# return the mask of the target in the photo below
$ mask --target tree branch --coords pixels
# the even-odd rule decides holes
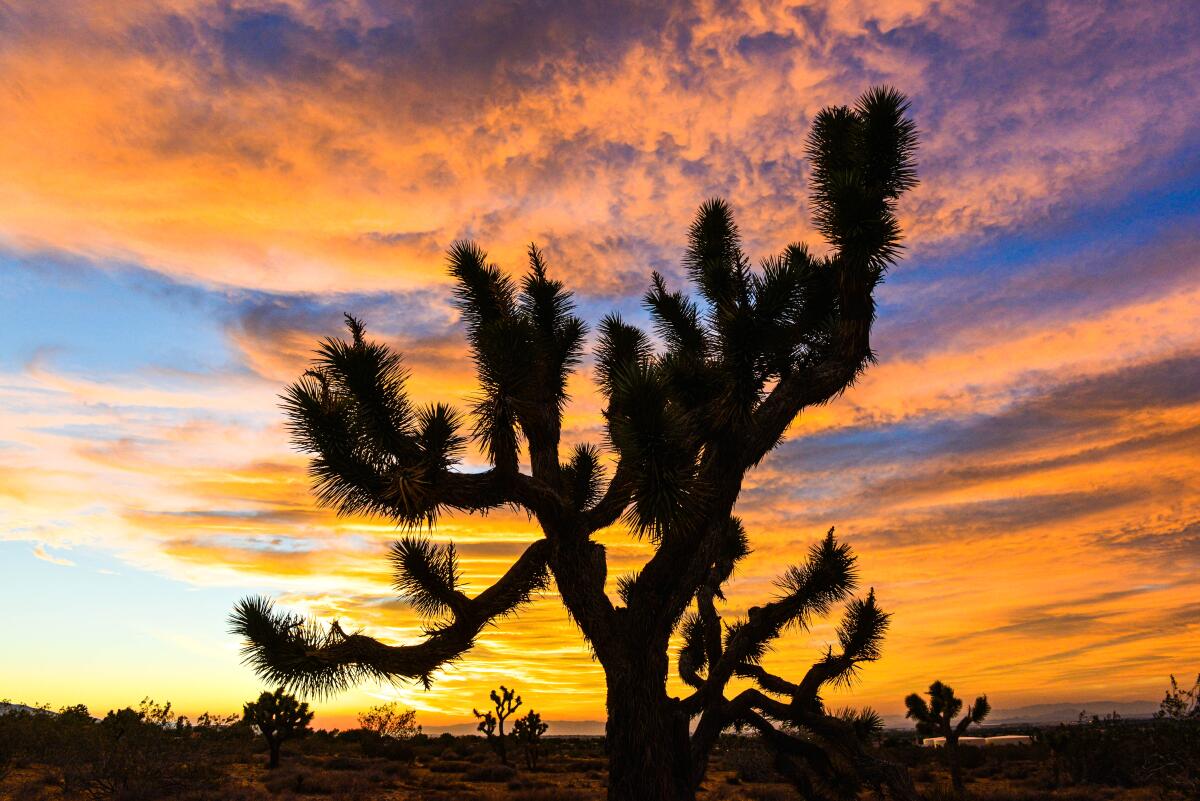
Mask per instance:
[[[589,509],[584,514],[584,529],[590,533],[607,527],[616,523],[630,503],[633,493],[630,470],[619,460],[614,474],[603,496]]]
[[[276,612],[267,598],[243,598],[231,616],[231,631],[244,639],[243,658],[265,681],[319,696],[343,690],[363,679],[418,679],[427,684],[433,671],[469,651],[481,629],[496,618],[511,613],[545,585],[547,560],[551,545],[545,539],[534,542],[495,584],[461,606],[449,624],[433,630],[420,644],[389,646],[363,634],[346,634],[335,621],[327,630],[315,622],[292,614]]]

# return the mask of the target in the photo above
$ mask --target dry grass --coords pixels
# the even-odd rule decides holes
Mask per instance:
[[[358,749],[336,744],[311,742],[295,744],[279,769],[270,772],[263,767],[262,756],[250,748],[223,766],[219,786],[197,787],[170,797],[182,801],[464,801],[600,801],[605,797],[606,773],[600,741],[552,742],[543,769],[531,771],[502,766],[481,745],[465,740],[425,748],[412,764],[365,756]],[[1093,787],[1053,787],[1048,767],[1037,760],[1006,759],[973,767],[969,774],[970,801],[1163,801],[1168,797],[1154,790]],[[779,782],[752,746],[742,745],[719,752],[699,797],[704,801],[793,801],[799,797],[789,785]],[[32,765],[17,768],[0,783],[0,801],[69,801],[52,769]],[[948,777],[936,762],[913,765],[913,776],[929,801],[948,799]]]

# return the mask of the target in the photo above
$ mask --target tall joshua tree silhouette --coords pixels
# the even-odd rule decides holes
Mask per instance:
[[[759,730],[800,785],[829,786],[848,776],[882,782],[885,771],[857,743],[863,726],[825,713],[817,692],[829,682],[847,681],[861,663],[875,658],[888,620],[871,595],[849,603],[837,646],[793,684],[767,672],[760,663],[770,643],[790,626],[803,627],[851,597],[857,585],[853,554],[830,534],[779,580],[777,597],[728,625],[715,612],[723,584],[749,550],[743,526],[733,514],[744,477],[779,443],[801,410],[836,399],[870,364],[875,289],[900,253],[896,200],[917,182],[913,158],[918,138],[903,95],[880,87],[864,94],[853,107],[827,107],[815,117],[808,140],[813,220],[831,247],[825,256],[794,243],[752,268],[729,207],[722,199],[704,202],[691,228],[684,263],[700,301],[671,290],[656,272],[644,300],[662,345],[615,314],[601,320],[594,354],[614,469],[607,481],[600,447],[579,443],[562,459],[560,436],[568,376],[581,359],[586,332],[562,283],[550,277],[541,251],[530,246],[528,271],[517,283],[471,242],[455,242],[447,258],[480,385],[470,427],[446,404],[417,408],[408,400],[400,354],[366,337],[362,323],[347,315],[350,340],[324,339],[312,368],[287,390],[285,403],[296,445],[309,454],[317,499],[342,513],[371,513],[416,528],[433,525],[441,514],[515,507],[536,518],[543,533],[493,586],[471,598],[462,591],[454,548],[407,535],[393,547],[397,587],[432,624],[423,642],[395,646],[276,610],[266,598],[244,599],[233,613],[233,628],[246,642],[246,657],[262,677],[310,692],[334,692],[365,679],[430,679],[435,670],[467,652],[483,627],[515,610],[554,578],[561,599],[606,672],[611,799],[691,799],[704,776],[710,750],[721,730],[739,723]],[[609,596],[605,549],[592,535],[619,522],[655,548],[638,574],[622,578]],[[669,639],[682,629],[685,640],[678,667],[693,691],[683,699],[668,695]],[[470,436],[492,465],[480,473],[454,469]],[[756,685],[728,698],[726,686],[737,675]]]
[[[954,720],[962,709],[963,701],[956,697],[952,688],[940,681],[934,681],[928,689],[929,703],[916,692],[906,696],[905,703],[907,708],[906,717],[915,720],[918,734],[943,737],[946,756],[950,770],[953,789],[956,796],[962,797],[965,791],[958,751],[958,741],[970,725],[982,722],[992,710],[986,696],[979,696],[955,725]]]

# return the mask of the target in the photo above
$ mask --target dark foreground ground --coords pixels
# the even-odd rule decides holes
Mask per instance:
[[[320,733],[285,743],[281,767],[267,771],[264,743],[241,726],[176,731],[138,725],[106,732],[100,723],[38,722],[22,732],[9,727],[0,766],[0,800],[41,801],[52,799],[227,801],[298,801],[303,798],[336,801],[406,801],[418,799],[468,801],[592,801],[604,798],[606,769],[603,741],[598,738],[546,738],[538,768],[529,769],[517,748],[512,766],[503,766],[482,738],[441,736],[401,742],[364,737],[362,732]],[[1032,801],[1039,798],[1079,801],[1169,801],[1198,798],[1195,727],[1162,732],[1148,738],[1142,726],[1111,726],[1047,730],[1037,744],[965,751],[969,797],[989,801]],[[770,758],[755,739],[729,736],[718,749],[701,797],[710,801],[781,801],[800,797],[774,774]],[[948,779],[938,752],[913,746],[905,737],[892,736],[880,746],[881,755],[907,765],[919,789],[932,801],[949,798]],[[1185,747],[1162,762],[1162,749],[1152,741],[1161,736]],[[1189,753],[1191,764],[1176,764]],[[6,733],[0,718],[0,738]]]

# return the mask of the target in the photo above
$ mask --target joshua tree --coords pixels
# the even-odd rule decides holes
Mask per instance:
[[[531,771],[536,769],[540,753],[540,742],[542,737],[548,729],[548,725],[542,721],[540,715],[531,709],[527,715],[516,720],[513,726],[513,733],[515,738],[522,746],[526,764]]]
[[[476,718],[480,718],[480,722],[477,728],[486,738],[504,765],[508,765],[506,739],[504,727],[505,720],[515,712],[522,704],[522,699],[512,691],[501,684],[499,691],[491,690],[490,697],[494,705],[495,713],[489,711],[482,713],[475,709],[471,710]]]
[[[952,688],[937,680],[930,685],[928,692],[930,699],[928,703],[916,692],[906,697],[907,717],[915,720],[918,733],[927,736],[939,736],[944,738],[944,747],[951,774],[953,788],[956,795],[961,797],[964,791],[958,752],[958,741],[970,725],[982,722],[990,712],[991,708],[986,696],[979,696],[956,725],[953,721],[962,709],[963,701],[956,697]]]
[[[255,702],[248,702],[244,705],[243,720],[259,730],[269,746],[269,757],[268,768],[273,769],[278,767],[281,743],[286,740],[304,734],[308,729],[314,715],[309,709],[307,704],[288,694],[280,687],[272,693],[264,691]]]
[[[442,513],[517,508],[536,518],[542,533],[495,584],[472,598],[462,591],[454,548],[409,535],[393,548],[397,587],[430,622],[429,635],[420,643],[393,645],[277,611],[267,598],[244,599],[233,612],[233,629],[245,639],[247,659],[263,677],[306,691],[332,692],[366,679],[431,679],[438,668],[466,653],[483,627],[514,610],[554,579],[564,604],[606,673],[611,799],[692,799],[703,775],[718,732],[737,723],[752,725],[793,762],[834,770],[826,743],[850,737],[852,726],[824,713],[817,692],[823,684],[849,679],[857,665],[874,657],[886,619],[871,597],[851,603],[839,640],[842,651],[832,651],[795,684],[779,681],[759,665],[770,643],[792,625],[802,628],[855,590],[851,552],[829,536],[811,552],[809,563],[785,572],[775,598],[724,629],[713,604],[748,546],[742,525],[733,514],[745,475],[771,452],[803,409],[833,401],[871,364],[875,289],[900,253],[896,200],[916,183],[913,155],[917,139],[904,97],[892,89],[872,89],[852,107],[827,107],[815,117],[808,141],[813,221],[831,247],[825,256],[793,243],[754,268],[743,250],[729,205],[719,199],[703,203],[691,228],[684,266],[701,299],[673,291],[657,272],[644,299],[659,341],[613,314],[601,320],[594,353],[613,470],[607,478],[601,448],[580,442],[564,457],[559,448],[568,376],[582,357],[586,329],[562,283],[551,278],[541,251],[529,247],[529,270],[518,282],[500,270],[474,242],[456,242],[449,251],[449,267],[480,384],[470,427],[446,404],[418,408],[408,399],[400,354],[366,337],[362,323],[347,315],[350,340],[326,339],[312,368],[287,390],[285,404],[296,445],[308,453],[318,501],[343,513],[372,513],[416,529],[433,525]],[[619,522],[654,551],[638,573],[622,577],[610,596],[605,551],[592,535]],[[682,626],[691,632],[681,662],[694,690],[683,699],[668,695],[669,640]],[[471,436],[491,465],[481,472],[455,469]],[[727,699],[724,689],[735,674],[750,677],[758,685]],[[860,751],[853,760],[861,770],[869,761]]]

